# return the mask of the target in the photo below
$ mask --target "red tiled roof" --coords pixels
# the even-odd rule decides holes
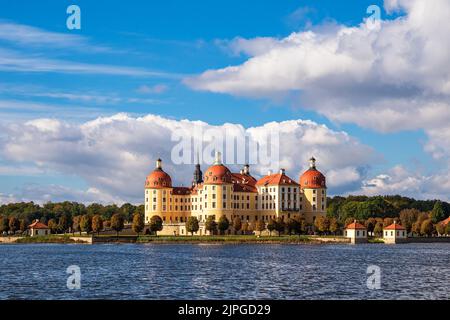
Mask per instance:
[[[257,181],[256,186],[278,185],[299,185],[295,181],[286,175],[285,174],[277,173],[279,174],[274,174],[266,176]]]
[[[446,226],[449,222],[450,224],[450,217],[448,217],[448,218],[440,222],[440,224],[443,224],[441,225]]]
[[[384,230],[407,230],[404,227],[399,224],[395,223],[392,224],[384,228]]]
[[[30,224],[28,228],[33,229],[49,229],[49,227],[43,223],[42,223],[38,221],[33,222],[35,223]]]
[[[321,188],[326,188],[326,179],[325,177],[321,172],[314,168],[310,168],[301,175],[300,180],[300,184],[302,188],[310,188],[314,189]]]
[[[350,224],[345,228],[348,229],[364,229],[365,231],[366,227],[365,228],[362,224],[355,222],[354,222]]]
[[[172,183],[171,178],[167,173],[160,168],[157,168],[147,176],[145,184],[145,188],[168,188],[172,187]]]
[[[231,183],[231,173],[229,169],[225,166],[222,164],[217,164],[209,167],[206,171],[204,175],[204,183],[207,184],[216,184]]]

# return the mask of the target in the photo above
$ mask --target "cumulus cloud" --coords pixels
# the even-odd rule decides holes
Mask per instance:
[[[394,132],[406,130],[423,130],[429,139],[424,144],[424,150],[430,153],[433,157],[447,162],[447,170],[450,166],[450,67],[448,57],[450,50],[450,25],[447,21],[450,14],[450,3],[445,0],[385,0],[384,6],[387,13],[400,13],[396,19],[383,19],[377,27],[365,21],[356,26],[349,26],[333,24],[303,32],[295,32],[284,38],[262,37],[251,39],[235,38],[229,45],[233,52],[248,54],[248,59],[242,64],[215,70],[208,70],[199,75],[185,79],[185,83],[194,89],[240,96],[275,99],[294,97],[298,106],[318,112],[336,123],[351,123],[380,132]],[[435,190],[434,196],[444,195],[442,177],[447,175],[436,174],[431,176],[403,171],[402,167],[395,167],[390,171],[373,179],[362,191],[370,194],[383,193],[409,193],[418,196],[424,195],[425,186]],[[350,168],[345,178],[357,177],[357,172]],[[342,179],[342,175],[335,175],[336,180]]]
[[[357,26],[332,25],[328,28],[293,33],[285,38],[234,39],[230,45],[234,52],[243,52],[250,56],[243,64],[215,70],[209,70],[197,76],[185,79],[185,83],[194,89],[252,97],[277,97],[295,92],[300,92],[302,106],[316,111],[337,122],[355,123],[361,126],[384,132],[414,129],[427,129],[437,126],[446,126],[450,119],[450,66],[448,62],[450,25],[447,21],[450,11],[450,2],[443,0],[430,1],[420,0],[385,0],[385,7],[389,12],[401,11],[406,14],[392,20],[383,20],[377,29],[364,22]]]
[[[42,201],[66,198],[85,201],[122,202],[130,201],[136,203],[142,202],[143,186],[146,175],[153,170],[155,158],[162,157],[165,170],[170,173],[175,184],[189,186],[192,178],[193,164],[176,165],[172,159],[172,149],[179,141],[171,138],[175,133],[194,138],[198,129],[214,130],[225,135],[240,136],[249,136],[260,142],[268,132],[280,132],[280,166],[285,168],[290,176],[296,180],[308,165],[308,158],[313,154],[318,160],[319,168],[326,174],[331,173],[328,182],[331,192],[338,192],[360,187],[361,180],[366,178],[365,172],[368,165],[378,161],[378,155],[369,147],[360,143],[354,138],[344,132],[334,131],[325,126],[306,120],[295,120],[280,122],[272,122],[256,127],[246,128],[238,124],[224,124],[216,127],[202,121],[177,120],[169,119],[154,115],[134,117],[124,114],[119,114],[109,117],[101,117],[94,120],[80,123],[72,123],[56,119],[36,119],[20,123],[9,124],[4,129],[5,136],[0,141],[0,155],[7,162],[45,171],[50,170],[59,174],[75,176],[86,182],[87,190],[75,190],[60,186],[41,186],[31,185],[14,197],[22,199],[38,199]],[[256,164],[250,168],[257,177],[262,173],[262,165]],[[239,170],[241,165],[231,165],[233,170]],[[2,202],[9,197],[2,196]],[[207,164],[203,163],[204,171]]]
[[[405,168],[404,166],[398,165],[389,170],[385,174],[380,174],[373,178],[364,180],[363,185],[359,193],[370,195],[386,195],[399,194],[412,197],[418,199],[435,199],[450,200],[449,194],[450,186],[450,174],[444,172],[439,174],[427,175],[412,171]]]

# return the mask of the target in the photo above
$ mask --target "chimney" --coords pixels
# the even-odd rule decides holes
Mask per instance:
[[[244,174],[244,170],[242,168],[240,171],[241,176],[242,175]]]
[[[283,168],[281,168],[279,172],[282,176],[283,175],[285,174],[285,169]]]
[[[268,176],[272,175],[272,170],[268,170],[267,176],[268,174]]]
[[[245,164],[244,167],[244,174],[249,175],[250,174],[249,169],[249,164]]]

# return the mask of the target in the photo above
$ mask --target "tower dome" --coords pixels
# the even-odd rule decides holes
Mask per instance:
[[[313,156],[310,160],[310,168],[303,173],[300,177],[300,184],[301,188],[308,188],[313,189],[322,188],[326,188],[326,178],[321,172],[316,169],[316,161],[314,157]]]
[[[165,172],[162,168],[162,161],[163,160],[159,159],[156,162],[156,167],[153,172],[152,172],[147,176],[145,184],[145,188],[171,188],[172,186],[172,181],[170,175]]]
[[[207,169],[204,176],[204,183],[209,184],[213,184],[232,183],[232,175],[230,171],[226,166],[222,164],[221,159],[221,154],[222,153],[218,152],[216,154],[216,158],[214,164]]]

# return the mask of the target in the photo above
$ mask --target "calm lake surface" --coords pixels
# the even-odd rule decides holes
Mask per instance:
[[[162,244],[118,244],[78,245],[56,244],[0,245],[0,299],[450,299],[450,243],[437,243],[433,244],[413,244],[391,245],[374,244],[354,245],[285,245],[246,244],[234,245]],[[65,272],[70,265],[78,265],[81,270],[81,290],[69,290],[66,285],[69,275]],[[381,271],[381,288],[376,290],[367,289],[368,265],[378,265]]]

